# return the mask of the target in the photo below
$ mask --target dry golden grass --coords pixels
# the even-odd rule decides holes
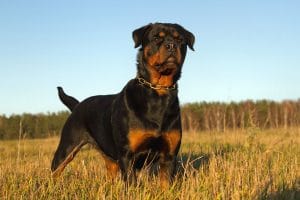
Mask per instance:
[[[161,199],[300,199],[300,174],[299,170],[300,148],[300,128],[261,131],[254,128],[243,131],[216,133],[185,133],[180,153],[178,172],[174,183],[169,190],[162,190],[159,186],[159,181],[157,177],[146,170],[141,171],[137,187],[131,186],[127,190],[120,178],[114,181],[109,180],[106,176],[104,164],[98,152],[89,148],[84,148],[67,167],[60,178],[53,180],[50,174],[50,163],[59,139],[57,138],[15,141],[0,141],[0,199],[135,199],[150,200]]]

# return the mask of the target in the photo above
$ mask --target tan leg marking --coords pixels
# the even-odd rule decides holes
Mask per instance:
[[[104,155],[103,156],[105,163],[107,171],[107,174],[109,178],[113,179],[117,176],[120,169],[119,166],[119,164],[115,161],[111,159]]]
[[[172,130],[174,131],[170,131],[163,134],[163,137],[164,139],[167,143],[169,147],[169,152],[172,156],[175,152],[175,151],[181,140],[181,135],[180,131],[176,130]]]
[[[159,174],[160,180],[160,184],[163,190],[164,189],[168,189],[170,185],[170,181],[168,176],[165,171],[161,170],[160,170]]]
[[[164,139],[168,146],[168,152],[164,152],[165,154],[169,154],[173,156],[174,156],[175,152],[179,145],[181,140],[181,132],[178,130],[173,130],[171,131],[165,132],[163,135],[163,139]],[[169,174],[174,172],[170,171],[168,172],[169,169],[163,166],[162,165],[159,174],[161,187],[164,189],[168,189],[170,185],[171,180],[170,179],[171,174]],[[173,168],[172,170],[174,170]]]

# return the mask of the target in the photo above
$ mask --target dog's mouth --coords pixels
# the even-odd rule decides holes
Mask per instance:
[[[167,60],[160,64],[156,65],[156,68],[159,73],[164,76],[168,76],[172,74],[173,74],[174,70],[175,72],[177,68],[177,63],[175,58],[173,57],[169,57]]]
[[[156,65],[157,70],[160,74],[164,76],[168,76],[174,74],[174,73],[176,70],[177,69],[175,64],[173,63],[164,63],[164,64],[157,66]]]

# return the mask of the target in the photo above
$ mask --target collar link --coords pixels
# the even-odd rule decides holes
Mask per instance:
[[[168,90],[175,90],[177,89],[177,85],[176,83],[171,86],[164,86],[159,84],[155,85],[151,83],[140,77],[135,78],[137,79],[140,85],[144,85],[150,88],[156,90],[162,90],[160,89]]]

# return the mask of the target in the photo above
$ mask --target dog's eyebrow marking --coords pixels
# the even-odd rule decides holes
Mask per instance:
[[[178,38],[179,37],[179,33],[176,31],[173,32],[173,37]]]
[[[159,31],[159,37],[165,37],[166,33],[165,35],[165,32],[161,31],[160,33]]]

